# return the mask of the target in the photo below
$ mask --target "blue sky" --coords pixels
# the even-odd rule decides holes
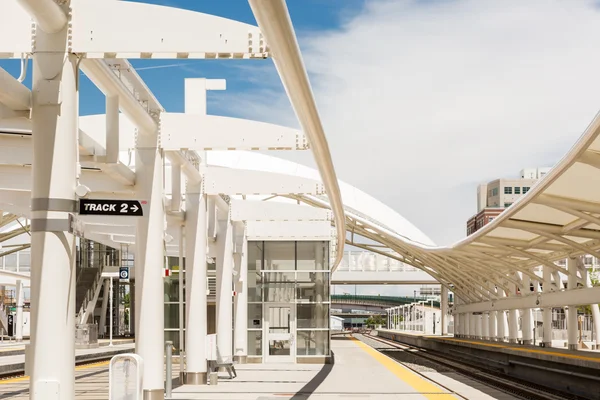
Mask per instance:
[[[265,89],[261,82],[265,76],[272,75],[273,79],[268,82],[269,89],[283,94],[283,89],[277,80],[277,75],[271,60],[130,60],[140,75],[147,83],[166,110],[173,112],[183,112],[183,94],[184,78],[201,77],[227,80],[227,91],[208,92],[209,113],[231,116],[241,116],[229,106],[227,100],[240,94]],[[363,0],[292,0],[287,3],[301,46],[303,37],[319,32],[338,29],[345,20],[358,13],[363,6]],[[231,19],[250,24],[257,25],[247,0],[229,0],[225,1],[203,0],[144,0],[139,2],[182,8]],[[83,74],[80,89],[80,111],[82,115],[104,113],[104,97]],[[15,76],[19,75],[19,61],[0,61],[0,65]],[[25,85],[31,86],[31,74],[30,73]],[[171,67],[166,66],[177,64]]]

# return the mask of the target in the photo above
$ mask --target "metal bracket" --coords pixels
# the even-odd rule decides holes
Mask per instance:
[[[71,229],[71,223],[70,219],[49,219],[42,218],[38,219],[32,219],[30,224],[31,228],[31,232],[69,232]]]
[[[70,199],[48,198],[35,198],[31,200],[31,211],[50,211],[69,212],[73,212],[77,213],[78,211],[79,202],[75,200]]]

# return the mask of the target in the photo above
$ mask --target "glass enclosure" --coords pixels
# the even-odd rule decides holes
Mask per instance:
[[[304,357],[309,356],[329,356],[329,343],[330,339],[329,324],[330,296],[329,241],[250,241],[248,245],[248,327],[249,357],[257,356],[268,362],[274,356]]]

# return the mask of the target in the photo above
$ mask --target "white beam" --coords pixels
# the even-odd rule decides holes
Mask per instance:
[[[31,106],[31,91],[6,71],[0,67],[0,103],[2,103],[14,111],[30,110]]]
[[[0,165],[0,179],[3,189],[7,190],[30,191],[32,186],[31,166]],[[89,187],[92,192],[125,193],[125,194],[134,192],[134,187],[121,184],[112,179],[101,171],[91,170],[83,170],[81,174],[81,183]]]
[[[209,166],[204,173],[204,188],[207,194],[212,195],[223,194],[232,195],[253,194],[257,195],[264,194],[307,194],[320,195],[325,194],[323,184],[315,180],[275,173]]]
[[[453,313],[480,312],[494,310],[505,310],[531,308],[557,307],[587,305],[600,303],[600,287],[594,287],[590,288],[583,288],[577,289],[535,294],[526,296],[509,297],[491,301],[461,305],[454,307]]]
[[[63,29],[67,22],[67,18],[64,12],[56,2],[52,0],[18,0],[19,4],[27,11],[38,24],[44,32],[51,34],[56,33]]]
[[[331,240],[333,236],[333,232],[329,221],[247,221],[247,234],[248,240],[297,240],[301,239],[320,240]]]
[[[232,221],[273,221],[277,220],[282,221],[317,221],[331,221],[332,218],[331,211],[314,207],[275,202],[231,200],[231,217]]]
[[[166,150],[172,150],[187,149],[199,151],[210,150],[308,150],[308,143],[306,137],[301,131],[267,123],[243,119],[209,115],[200,115],[177,113],[161,113],[161,145]]]
[[[102,60],[90,59],[83,59],[80,65],[82,70],[106,96],[117,96],[119,100],[119,107],[122,112],[130,118],[133,123],[144,132],[155,132],[158,126],[156,121],[152,118],[148,111],[138,100],[126,84],[120,79],[106,62]],[[102,2],[102,7],[109,4],[121,2]],[[89,5],[93,2],[87,2]]]
[[[334,269],[342,262],[344,239],[346,233],[344,209],[339,186],[324,130],[321,122],[303,61],[285,1],[281,0],[262,1],[258,0],[249,0],[254,15],[272,51],[275,65],[303,130],[308,136],[313,155],[315,159],[334,214],[339,246],[333,268]]]

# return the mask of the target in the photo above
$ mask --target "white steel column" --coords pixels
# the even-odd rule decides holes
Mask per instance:
[[[475,334],[477,340],[482,339],[482,321],[483,323],[482,315],[484,314],[480,314],[478,315],[474,315],[475,323]]]
[[[594,329],[596,349],[600,348],[600,308],[598,304],[591,304],[592,317]],[[592,283],[589,274],[585,271],[586,279],[586,287],[592,287]],[[585,267],[584,265],[584,271]],[[594,340],[594,338],[591,339]]]
[[[16,283],[16,328],[15,337],[17,342],[21,342],[23,339],[23,324],[24,326],[23,315],[24,299],[23,280],[17,280]]]
[[[533,310],[529,308],[522,309],[522,339],[524,345],[533,345]],[[530,277],[524,274],[523,275],[523,296],[530,294],[530,283],[531,285]]]
[[[217,255],[217,300],[216,309],[217,319],[216,323],[217,339],[217,346],[221,362],[232,362],[232,289],[233,279],[232,275],[233,269],[232,230],[230,217],[228,212],[227,219],[223,221],[219,221],[219,229],[217,239],[218,254]]]
[[[148,200],[148,205],[144,211],[144,216],[138,218],[136,236],[135,280],[138,287],[136,291],[136,328],[136,353],[142,357],[144,363],[143,382],[144,400],[163,400],[164,396],[164,295],[163,279],[164,259],[164,228],[165,218],[163,202],[163,172],[162,153],[157,147],[157,133],[140,132],[137,136],[135,165],[136,169],[136,184],[137,194],[141,200]]]
[[[235,257],[236,270],[238,271],[236,286],[236,295],[234,299],[235,313],[234,344],[234,361],[241,364],[245,364],[247,360],[248,340],[248,284],[247,280],[248,270],[247,241],[244,225],[244,230],[242,238],[242,250],[241,254],[236,254]]]
[[[32,110],[33,163],[32,167],[31,276],[31,356],[30,400],[38,400],[51,398],[57,400],[70,400],[75,398],[74,384],[75,334],[75,237],[69,233],[68,212],[74,210],[75,190],[77,182],[78,104],[78,60],[76,56],[68,53],[69,39],[69,29],[64,23],[62,11],[53,2],[54,13],[45,17],[58,23],[50,24],[39,18],[44,26],[37,25],[35,31],[35,49],[33,55]],[[41,1],[27,9],[31,12],[40,11]],[[43,28],[57,32],[52,34],[44,32]]]
[[[482,339],[485,340],[490,340],[490,329],[489,323],[490,317],[489,313],[483,313],[481,318],[482,332]]]
[[[441,316],[440,322],[441,320],[441,335],[443,336],[448,334],[448,289],[443,284],[441,287]]]
[[[113,284],[113,278],[111,277],[109,281],[109,302],[110,306],[109,315],[109,346],[113,345],[112,341],[113,339],[113,328],[114,330],[113,321],[113,315],[115,311],[114,299]]]
[[[578,331],[577,310],[577,306],[568,306],[567,323],[568,350],[577,350],[578,346]],[[567,258],[568,278],[568,289],[569,291],[577,289],[577,259],[573,257]]]
[[[497,333],[497,311],[490,311],[488,317],[488,323],[489,327],[488,328],[489,340],[493,341],[497,341],[498,334]]]
[[[109,291],[109,281],[105,278],[103,284],[104,285],[102,302],[100,320],[100,330],[102,337],[104,337],[106,333],[106,316],[108,307]]]
[[[506,340],[506,336],[507,318],[506,311],[504,310],[501,310],[497,311],[497,323],[498,341],[503,342]]]
[[[457,313],[455,314],[453,314],[453,323],[454,321],[453,329],[453,333],[454,337],[460,337],[460,330],[462,329],[461,322],[461,315]]]
[[[508,336],[509,343],[517,343],[518,339],[518,312],[517,308],[512,310],[508,310],[508,318],[509,338]]]
[[[188,181],[186,197],[186,219],[185,230],[186,244],[185,248],[186,254],[186,350],[187,369],[185,379],[186,384],[201,385],[207,383],[207,364],[205,344],[207,333],[207,219],[207,205],[206,196],[201,191],[201,185],[191,185]]]
[[[544,307],[543,310],[543,347],[552,347],[552,307]],[[543,292],[548,293],[552,291],[552,271],[548,266],[543,266],[543,279],[544,277]]]

